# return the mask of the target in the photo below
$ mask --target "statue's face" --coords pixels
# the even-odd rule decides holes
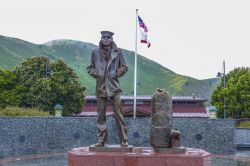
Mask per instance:
[[[108,46],[111,45],[112,41],[113,43],[113,38],[112,37],[108,35],[104,35],[103,37],[102,35],[101,41],[104,46]]]

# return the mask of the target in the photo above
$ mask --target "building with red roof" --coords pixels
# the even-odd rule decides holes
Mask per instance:
[[[174,96],[172,97],[173,109],[173,117],[177,117],[180,118],[185,117],[185,118],[189,117],[195,118],[193,117],[202,118],[209,118],[209,114],[206,108],[204,103],[208,100],[207,99],[194,96]],[[146,117],[151,116],[151,96],[137,96],[137,109],[136,113],[137,117]],[[86,96],[85,99],[86,102],[83,107],[83,112],[78,115],[80,116],[97,116],[96,107],[96,97],[94,96]],[[132,117],[133,115],[133,103],[134,97],[132,96],[121,96],[122,107],[123,113],[125,117]],[[108,103],[107,106],[107,113],[106,111],[107,116],[112,116],[113,114],[112,107],[110,103]]]

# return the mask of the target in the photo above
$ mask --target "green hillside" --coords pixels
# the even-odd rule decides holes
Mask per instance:
[[[207,79],[201,80],[206,83],[210,86],[211,86],[211,89],[215,89],[217,86],[218,85],[220,84],[221,80],[221,78],[209,78],[211,79]]]
[[[7,69],[12,69],[26,59],[33,56],[48,56],[51,61],[62,59],[72,68],[73,68],[79,77],[81,82],[87,89],[86,95],[93,95],[95,90],[95,80],[88,75],[86,69],[90,59],[91,50],[97,46],[93,44],[79,41],[69,40],[56,40],[48,42],[44,44],[35,44],[14,38],[0,36],[0,68]],[[153,93],[157,87],[163,88],[175,95],[191,95],[194,93],[198,96],[209,98],[213,87],[215,87],[216,81],[210,81],[198,80],[190,77],[179,75],[153,61],[139,55],[138,58],[138,95],[149,95]],[[128,74],[121,78],[121,85],[123,89],[123,95],[133,95],[133,84],[134,62],[134,53],[123,49],[125,58],[129,68]]]

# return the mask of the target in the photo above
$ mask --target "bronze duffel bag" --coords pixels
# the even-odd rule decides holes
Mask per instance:
[[[151,131],[150,136],[150,142],[153,147],[158,148],[162,147],[166,148],[170,147],[171,132],[172,126],[171,127],[172,115],[172,99],[171,95],[167,92],[163,90],[159,89],[158,88],[156,92],[153,96],[151,101],[152,111]]]

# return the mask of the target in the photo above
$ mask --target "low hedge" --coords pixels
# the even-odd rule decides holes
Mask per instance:
[[[49,112],[40,111],[39,109],[35,108],[28,108],[12,107],[6,107],[6,108],[1,110],[0,108],[0,116],[49,116]]]
[[[237,127],[240,128],[250,128],[250,121],[242,121],[244,122],[240,122]]]

